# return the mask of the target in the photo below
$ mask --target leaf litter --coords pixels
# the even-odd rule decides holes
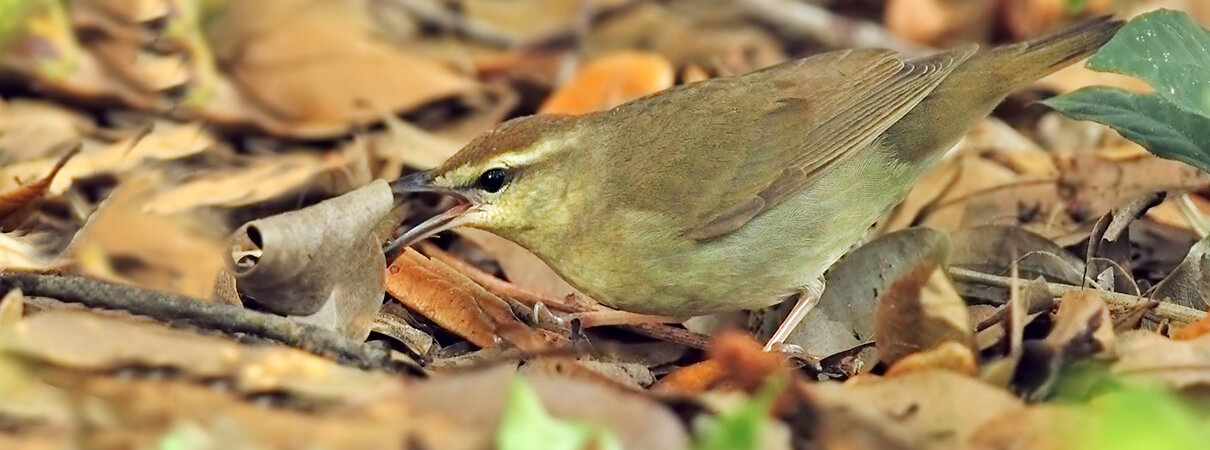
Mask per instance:
[[[1066,6],[1050,0],[975,1],[895,0],[885,6],[777,2],[467,1],[455,7],[427,0],[276,0],[264,2],[40,0],[0,3],[0,350],[0,447],[321,448],[1096,448],[1197,439],[1205,406],[1196,393],[1210,383],[1203,252],[1210,174],[1156,157],[1110,128],[1020,104],[1106,83],[1148,96],[1152,88],[1136,79],[1071,67],[1019,93],[979,125],[828,273],[823,299],[779,353],[760,348],[789,305],[670,324],[588,327],[603,309],[522,247],[484,231],[459,230],[385,260],[381,244],[443,206],[432,196],[393,196],[382,180],[438,165],[478,133],[506,119],[527,114],[591,114],[672,86],[746,72],[856,38],[831,24],[886,24],[887,46],[1028,38],[1076,17],[1116,10],[1131,16],[1160,5],[1190,13],[1190,27],[1210,23],[1201,2],[1145,0],[1125,9],[1097,0]],[[770,6],[791,18],[806,11],[821,21],[769,20]]]

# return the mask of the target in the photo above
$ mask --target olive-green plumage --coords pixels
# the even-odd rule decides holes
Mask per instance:
[[[404,236],[408,243],[452,226],[469,226],[493,232],[532,250],[572,284],[602,303],[633,312],[684,316],[768,306],[812,283],[902,197],[924,171],[1009,93],[1096,50],[1122,23],[1103,17],[1035,41],[980,52],[972,45],[913,60],[887,50],[845,50],[792,61],[753,73],[681,86],[601,113],[577,117],[534,116],[513,120],[482,136],[438,168],[397,181],[397,192],[432,190],[461,196],[468,203]]]

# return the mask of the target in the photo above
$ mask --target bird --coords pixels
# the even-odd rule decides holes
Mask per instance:
[[[825,271],[854,245],[882,215],[901,201],[915,182],[1009,94],[1090,55],[1111,38],[1124,22],[1104,15],[1033,40],[986,49],[972,43],[924,56],[909,56],[887,49],[852,49],[832,51],[782,63],[745,74],[679,85],[604,111],[582,115],[532,115],[509,120],[475,138],[438,167],[401,176],[391,184],[397,199],[419,192],[439,193],[458,199],[452,207],[402,234],[387,247],[387,254],[454,227],[472,227],[493,233],[530,250],[573,286],[603,305],[632,313],[683,317],[762,308],[799,296],[797,302],[765,348],[781,344],[823,294]]]

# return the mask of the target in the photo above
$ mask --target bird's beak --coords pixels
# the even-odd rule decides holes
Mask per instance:
[[[418,172],[400,178],[391,184],[393,194],[398,198],[406,193],[428,192],[449,195],[457,199],[458,203],[449,209],[419,224],[391,242],[384,251],[388,258],[392,258],[399,250],[441,232],[461,225],[464,214],[476,204],[465,193],[452,189],[436,187],[431,185],[432,175],[427,172]]]

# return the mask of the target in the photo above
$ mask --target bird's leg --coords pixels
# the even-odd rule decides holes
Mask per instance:
[[[783,344],[790,334],[801,322],[806,316],[818,303],[826,286],[822,276],[806,286],[800,291],[798,299],[793,308],[764,347],[764,351],[771,351]]]

